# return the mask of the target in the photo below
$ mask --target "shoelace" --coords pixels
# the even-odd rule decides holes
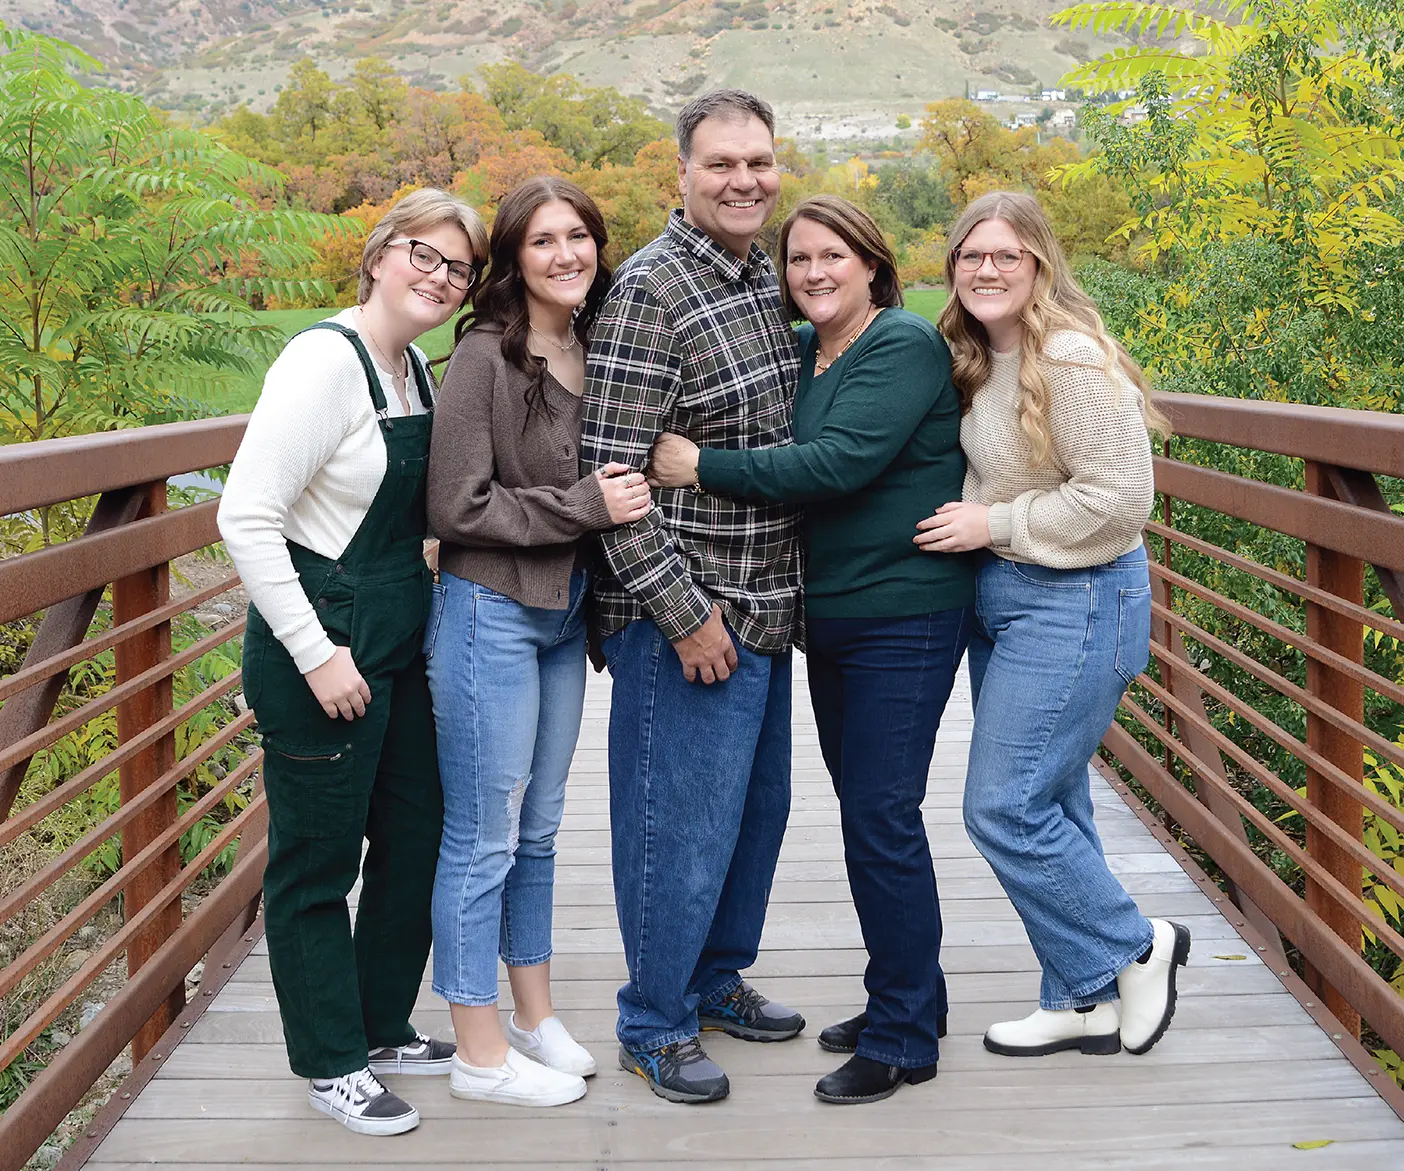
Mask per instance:
[[[337,1080],[336,1093],[338,1099],[344,1099],[348,1110],[356,1105],[355,1096],[357,1092],[363,1095],[367,1103],[378,1096],[388,1092],[387,1088],[368,1067]]]
[[[706,1055],[698,1038],[694,1037],[676,1043],[668,1048],[671,1052],[665,1052],[665,1056],[671,1059],[676,1065],[684,1065],[699,1060],[705,1059]]]

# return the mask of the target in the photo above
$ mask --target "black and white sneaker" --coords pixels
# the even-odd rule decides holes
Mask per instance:
[[[312,1079],[309,1083],[309,1100],[312,1107],[338,1120],[350,1130],[358,1134],[385,1136],[403,1133],[418,1127],[420,1119],[417,1110],[387,1089],[368,1067],[359,1071],[328,1080]]]
[[[433,1076],[450,1074],[455,1048],[453,1043],[430,1038],[417,1032],[414,1041],[402,1046],[383,1047],[370,1051],[368,1061],[371,1072],[377,1075],[392,1075],[396,1074]]]

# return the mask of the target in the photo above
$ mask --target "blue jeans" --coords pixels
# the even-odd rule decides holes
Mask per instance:
[[[765,656],[735,644],[739,663],[727,681],[709,685],[685,681],[677,653],[653,621],[639,618],[605,640],[603,649],[613,680],[609,736],[610,803],[614,894],[630,980],[618,992],[618,1039],[633,1050],[652,1050],[698,1034],[698,1006],[722,999],[741,982],[739,972],[756,960],[771,885],[788,817],[790,794],[791,653]]]
[[[959,608],[906,618],[808,618],[808,677],[821,751],[839,799],[847,874],[869,959],[865,973],[868,1023],[856,1046],[858,1055],[902,1068],[918,1068],[938,1061],[937,1017],[947,1012],[946,980],[939,961],[942,924],[936,880],[921,808],[937,731],[968,639],[969,611]]]
[[[1115,976],[1152,944],[1153,928],[1108,869],[1094,822],[1087,767],[1128,684],[1148,663],[1151,596],[1144,547],[1108,564],[1087,569],[1059,570],[986,556],[977,581],[977,622],[969,652],[975,718],[964,800],[965,825],[972,840],[990,864],[1020,916],[1042,968],[1040,1006],[1053,1011],[1116,999]]]
[[[551,958],[555,841],[563,810],[567,775],[580,728],[585,684],[584,571],[572,574],[568,610],[528,607],[471,581],[444,572],[435,592],[425,640],[429,686],[432,694],[446,819],[433,895],[433,989],[455,1005],[487,1005],[498,1001],[497,958],[512,966],[536,966]]]

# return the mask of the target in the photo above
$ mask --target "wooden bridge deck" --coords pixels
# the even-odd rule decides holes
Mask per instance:
[[[424,1116],[418,1131],[395,1140],[357,1137],[308,1109],[304,1083],[288,1072],[265,952],[261,943],[94,1154],[93,1171],[159,1166],[170,1171],[221,1171],[238,1166],[338,1168],[360,1165],[592,1169],[663,1166],[673,1171],[822,1168],[834,1171],[881,1168],[998,1169],[1183,1168],[1390,1168],[1404,1167],[1404,1125],[1104,781],[1094,776],[1099,825],[1113,867],[1148,914],[1173,915],[1193,928],[1194,944],[1173,1029],[1149,1055],[1018,1060],[985,1053],[980,1038],[988,1023],[1031,1010],[1039,988],[1036,964],[1016,914],[962,831],[959,806],[971,717],[963,678],[942,728],[925,806],[942,892],[952,1012],[938,1080],[870,1106],[825,1106],[812,1096],[813,1081],[837,1063],[812,1041],[818,1029],[861,1008],[864,953],[846,887],[835,799],[820,760],[800,663],[796,668],[794,800],[760,959],[750,974],[767,994],[802,1009],[811,1024],[802,1039],[760,1047],[709,1033],[707,1047],[731,1075],[732,1096],[714,1107],[665,1104],[615,1067],[614,993],[625,972],[612,906],[605,755],[608,677],[592,677],[559,846],[555,986],[560,1016],[595,1054],[601,1070],[584,1101],[542,1112],[453,1100],[442,1079],[391,1079]],[[448,1011],[425,982],[416,1021],[423,1030],[450,1037]]]

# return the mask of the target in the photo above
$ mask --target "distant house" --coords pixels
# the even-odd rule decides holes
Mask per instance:
[[[1147,108],[1143,105],[1136,105],[1128,108],[1124,111],[1118,120],[1121,125],[1128,126],[1144,122],[1148,116]]]
[[[976,96],[976,101],[985,102],[990,102],[1000,100],[1000,95],[998,91],[990,90],[978,90]]]
[[[1076,123],[1076,112],[1069,109],[1062,109],[1054,112],[1049,121],[1049,126],[1056,130],[1072,129]]]
[[[1060,89],[1044,89],[1041,93],[1041,100],[1045,102],[1059,102],[1066,101],[1066,90]]]
[[[1034,125],[1038,122],[1038,114],[1032,111],[1024,111],[1016,114],[1014,121],[1015,128]]]

